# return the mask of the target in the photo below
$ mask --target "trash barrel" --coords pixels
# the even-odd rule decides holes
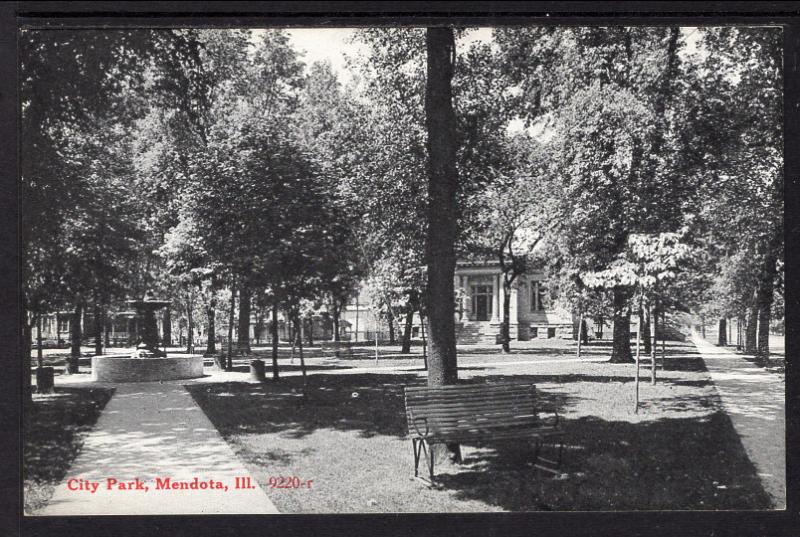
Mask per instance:
[[[54,389],[54,367],[40,367],[36,369],[36,375],[37,393],[53,393]]]
[[[263,360],[258,359],[250,361],[250,375],[251,379],[259,381],[265,381],[265,364]]]

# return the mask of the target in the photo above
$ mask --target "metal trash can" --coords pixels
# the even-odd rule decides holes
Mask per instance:
[[[265,364],[263,360],[258,359],[250,361],[250,379],[260,381],[265,381]]]

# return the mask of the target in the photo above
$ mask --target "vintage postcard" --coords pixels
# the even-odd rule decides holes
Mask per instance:
[[[757,511],[786,509],[784,289],[784,28],[778,25],[542,25],[527,24],[192,27],[53,27],[23,23],[18,34],[24,347],[23,502],[26,516],[525,512],[530,511]]]

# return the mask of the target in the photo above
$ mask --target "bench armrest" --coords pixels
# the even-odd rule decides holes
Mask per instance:
[[[429,428],[428,421],[426,417],[416,417],[413,415],[413,411],[409,410],[409,413],[411,418],[411,422],[415,431],[416,431],[417,435],[424,438],[428,436],[429,432]],[[425,430],[423,434],[417,425],[417,424],[420,421],[424,422]]]

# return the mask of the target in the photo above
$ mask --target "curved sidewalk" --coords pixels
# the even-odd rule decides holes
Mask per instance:
[[[740,355],[728,349],[718,347],[704,340],[698,334],[692,334],[692,340],[701,355],[711,378],[721,398],[725,411],[729,416],[747,454],[756,469],[765,489],[773,500],[773,509],[786,509],[785,380],[779,376],[749,362]]]
[[[167,383],[136,383],[116,385],[116,391],[102,413],[95,427],[87,437],[81,452],[47,505],[36,515],[123,515],[206,514],[266,514],[278,512],[274,505],[245,468],[180,382]],[[250,488],[236,488],[237,478],[249,477]],[[212,481],[228,489],[200,488]],[[132,487],[120,488],[122,482],[133,482]],[[109,486],[109,478],[118,481]]]

